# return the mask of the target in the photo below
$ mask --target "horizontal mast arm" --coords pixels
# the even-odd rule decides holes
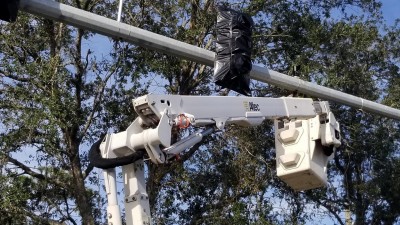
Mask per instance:
[[[50,19],[58,21],[97,33],[116,38],[147,48],[196,62],[213,67],[215,59],[215,53],[211,51],[179,41],[110,19],[51,0],[20,0],[20,6],[21,10]],[[296,90],[301,93],[342,104],[368,112],[394,119],[400,120],[400,110],[393,108],[325,87],[309,82],[258,66],[254,66],[250,75],[252,79],[278,86],[278,87],[290,90]]]

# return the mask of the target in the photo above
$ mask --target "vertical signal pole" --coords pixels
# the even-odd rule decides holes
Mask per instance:
[[[123,0],[120,0],[119,3],[118,13],[117,20],[119,23],[121,21],[122,9],[123,4]]]

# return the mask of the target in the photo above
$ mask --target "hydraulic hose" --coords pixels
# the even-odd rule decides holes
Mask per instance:
[[[103,158],[101,155],[100,150],[99,148],[102,141],[102,139],[100,139],[100,140],[93,144],[89,152],[89,158],[90,164],[91,164],[95,167],[103,169],[109,169],[130,164],[133,163],[138,160],[143,158],[144,154],[144,151],[137,151],[131,154],[131,155],[115,158]]]

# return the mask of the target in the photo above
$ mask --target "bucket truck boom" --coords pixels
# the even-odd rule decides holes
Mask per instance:
[[[206,136],[217,130],[223,131],[225,126],[233,124],[240,126],[257,126],[267,119],[274,119],[277,174],[282,180],[295,190],[298,191],[316,188],[326,185],[327,181],[326,169],[329,158],[335,150],[341,144],[340,137],[339,124],[330,110],[328,102],[324,101],[314,101],[308,98],[295,98],[289,97],[275,98],[220,96],[191,96],[169,95],[153,95],[149,94],[133,100],[133,105],[138,117],[125,131],[113,134],[108,134],[101,143],[99,153],[103,159],[123,159],[139,153],[146,154],[152,163],[157,164],[171,163],[176,155],[198,143]],[[126,219],[127,224],[151,224],[148,196],[145,189],[144,166],[142,159],[117,165],[123,165]],[[114,225],[121,225],[121,220],[116,193],[116,179],[115,170],[107,166],[104,171],[106,187],[108,198],[108,221]],[[189,126],[199,129],[190,135],[174,143],[171,143],[172,129],[187,129]]]

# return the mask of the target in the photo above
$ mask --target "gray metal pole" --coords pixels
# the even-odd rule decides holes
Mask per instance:
[[[215,53],[211,51],[182,42],[138,28],[88,12],[50,0],[20,0],[20,9],[30,13],[88,30],[111,37],[116,38],[144,47],[193,61],[213,67],[214,65]],[[290,90],[297,90],[298,92],[323,99],[332,101],[386,117],[400,120],[400,110],[347,94],[293,77],[288,76],[284,74],[258,66],[254,66],[250,75],[252,79],[268,83],[283,88]]]
[[[120,0],[119,3],[118,13],[117,17],[117,21],[120,22],[121,22],[122,11],[123,5],[123,0]]]

